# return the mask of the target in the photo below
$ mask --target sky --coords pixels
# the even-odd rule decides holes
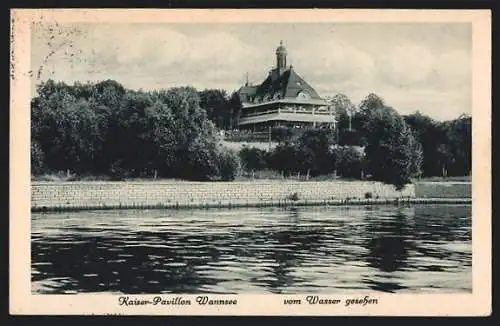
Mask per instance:
[[[356,105],[371,92],[379,95],[391,106],[403,114],[419,111],[438,120],[454,119],[463,113],[472,114],[472,74],[471,69],[472,43],[472,26],[467,23],[442,24],[432,23],[245,23],[116,24],[89,23],[68,25],[32,25],[31,44],[32,94],[37,84],[48,79],[70,83],[115,79],[127,88],[144,90],[163,89],[178,86],[192,86],[200,90],[207,88],[224,89],[230,94],[244,84],[247,73],[251,83],[260,84],[276,63],[275,51],[281,39],[287,48],[287,62],[323,97],[344,93]]]

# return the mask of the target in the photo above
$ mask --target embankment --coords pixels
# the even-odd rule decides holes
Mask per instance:
[[[418,198],[472,198],[472,183],[468,182],[420,182],[415,185],[415,197]]]
[[[443,202],[456,203],[470,202],[470,196],[464,196],[464,190],[448,190],[443,197],[438,185],[426,186],[421,189],[419,184],[409,185],[402,191],[397,191],[391,186],[376,182],[352,181],[336,181],[300,182],[296,181],[222,182],[187,182],[144,181],[140,182],[33,182],[31,190],[31,211],[131,208],[189,208],[222,207],[313,205],[382,204],[404,202]],[[366,198],[366,194],[371,194],[371,198]]]

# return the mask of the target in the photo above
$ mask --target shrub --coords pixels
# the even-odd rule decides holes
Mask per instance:
[[[273,141],[282,142],[288,141],[292,139],[293,137],[297,135],[297,132],[293,129],[295,128],[285,127],[276,127],[271,129],[271,138]]]
[[[131,175],[130,171],[123,167],[123,161],[119,160],[112,163],[111,164],[110,168],[108,173],[113,181],[118,181],[126,179],[130,177]]]
[[[299,158],[298,147],[291,143],[285,143],[277,146],[269,155],[268,160],[268,164],[271,169],[278,171],[283,171],[285,175],[287,175],[298,170],[303,163]]]
[[[227,181],[233,181],[240,171],[241,165],[239,158],[237,154],[231,151],[222,151],[218,157],[218,167],[220,180]]]
[[[367,199],[369,199],[373,197],[372,193],[371,192],[367,192],[364,194],[364,198]]]
[[[257,170],[263,170],[268,167],[267,160],[268,155],[266,151],[253,147],[249,148],[250,147],[245,147],[240,150],[239,155],[242,164],[248,171]]]
[[[354,130],[350,131],[346,130],[339,133],[339,142],[338,140],[339,145],[346,146],[361,146],[363,142],[362,141],[362,134],[358,131]]]
[[[32,140],[31,145],[31,173],[34,175],[38,175],[42,173],[43,172],[44,164],[44,154],[38,142]]]
[[[331,153],[329,149],[334,144],[333,133],[330,129],[305,129],[301,131],[300,136],[296,137],[291,141],[286,141],[279,144],[269,155],[269,160],[268,164],[269,168],[279,171],[283,171],[287,175],[300,173],[302,175],[307,175],[314,177],[319,175],[332,173],[335,170],[337,162],[335,153]]]
[[[299,196],[297,192],[295,192],[287,196],[287,199],[294,201],[295,201],[299,200]]]
[[[364,155],[360,149],[352,146],[348,146],[344,147],[338,147],[332,150],[332,156],[335,157],[336,163],[337,168],[339,173],[344,177],[349,177],[360,178],[361,172],[364,162]]]

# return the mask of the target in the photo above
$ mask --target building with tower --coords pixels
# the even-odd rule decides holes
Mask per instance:
[[[282,41],[276,51],[276,66],[269,73],[266,79],[259,85],[252,85],[248,82],[237,91],[242,105],[242,110],[239,125],[239,129],[249,129],[255,131],[264,131],[271,127],[287,126],[292,127],[318,127],[335,128],[335,118],[334,113],[330,111],[327,101],[321,97],[304,79],[299,76],[292,65],[287,66],[287,51]]]

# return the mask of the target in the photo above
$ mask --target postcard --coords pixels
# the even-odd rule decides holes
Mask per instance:
[[[11,9],[10,268],[10,313],[16,315],[204,315],[365,316],[488,316],[491,312],[491,16],[489,10],[289,9],[271,10],[141,9]]]

